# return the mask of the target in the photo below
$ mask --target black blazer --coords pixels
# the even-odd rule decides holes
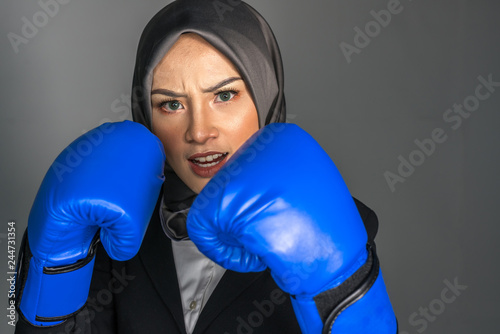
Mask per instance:
[[[170,240],[164,233],[161,227],[157,207],[150,223],[139,253],[129,261],[119,262],[110,259],[100,244],[97,254],[87,306],[64,323],[56,326],[43,328],[35,327],[26,322],[21,315],[16,327],[16,333],[52,333],[109,334],[113,333],[126,334],[144,333],[149,334],[164,333],[171,334],[186,333],[177,278]],[[291,305],[289,296],[278,288],[268,271],[256,273],[239,273],[227,270],[205,306],[197,322],[193,334],[218,334],[281,333],[292,334],[301,332]],[[369,239],[372,243],[378,228],[378,221],[374,212],[356,199],[356,204],[368,233]]]

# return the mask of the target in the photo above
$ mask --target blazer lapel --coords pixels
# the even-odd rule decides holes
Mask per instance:
[[[241,273],[227,270],[218,284],[216,288],[210,297],[201,314],[194,329],[193,334],[203,333],[213,320],[225,309],[230,306],[233,301],[247,288],[262,275],[264,272]]]
[[[159,206],[157,205],[141,248],[139,254],[141,260],[144,265],[146,271],[159,295],[171,313],[177,324],[181,333],[185,333],[185,327],[183,314],[181,306],[181,301],[174,260],[171,245],[171,241],[162,230],[158,213]]]

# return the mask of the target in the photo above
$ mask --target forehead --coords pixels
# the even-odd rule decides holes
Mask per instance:
[[[238,74],[238,71],[232,62],[218,50],[200,36],[194,33],[187,33],[181,35],[157,65],[153,72],[156,79],[162,79],[173,78],[172,75],[178,76],[184,73],[195,72],[200,75],[205,74],[215,75],[219,73],[227,75],[231,75]]]

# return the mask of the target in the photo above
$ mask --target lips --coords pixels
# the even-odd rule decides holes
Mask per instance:
[[[194,173],[202,177],[211,177],[216,174],[219,169],[223,166],[227,159],[228,152],[223,152],[209,151],[211,152],[198,153],[193,155],[188,158],[189,163],[191,168]]]

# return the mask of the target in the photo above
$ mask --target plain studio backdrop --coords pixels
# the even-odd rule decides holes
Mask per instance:
[[[417,0],[336,1],[248,0],[271,24],[281,48],[285,69],[288,120],[301,126],[316,138],[340,169],[353,195],[375,210],[380,222],[377,243],[385,280],[403,334],[424,333],[493,333],[498,327],[499,275],[497,242],[500,230],[497,211],[500,159],[498,150],[500,135],[500,44],[498,38],[500,5],[497,1]],[[67,0],[3,1],[0,12],[1,97],[0,102],[1,181],[0,220],[0,295],[4,296],[0,309],[0,333],[13,333],[14,328],[9,325],[8,223],[15,220],[16,256],[33,200],[44,175],[54,159],[73,139],[103,122],[130,119],[130,93],[136,48],[142,30],[150,18],[170,1]],[[215,0],[213,4],[226,8],[222,15],[231,15],[229,7],[238,5],[238,1]],[[297,159],[303,158],[308,152],[297,152]]]

